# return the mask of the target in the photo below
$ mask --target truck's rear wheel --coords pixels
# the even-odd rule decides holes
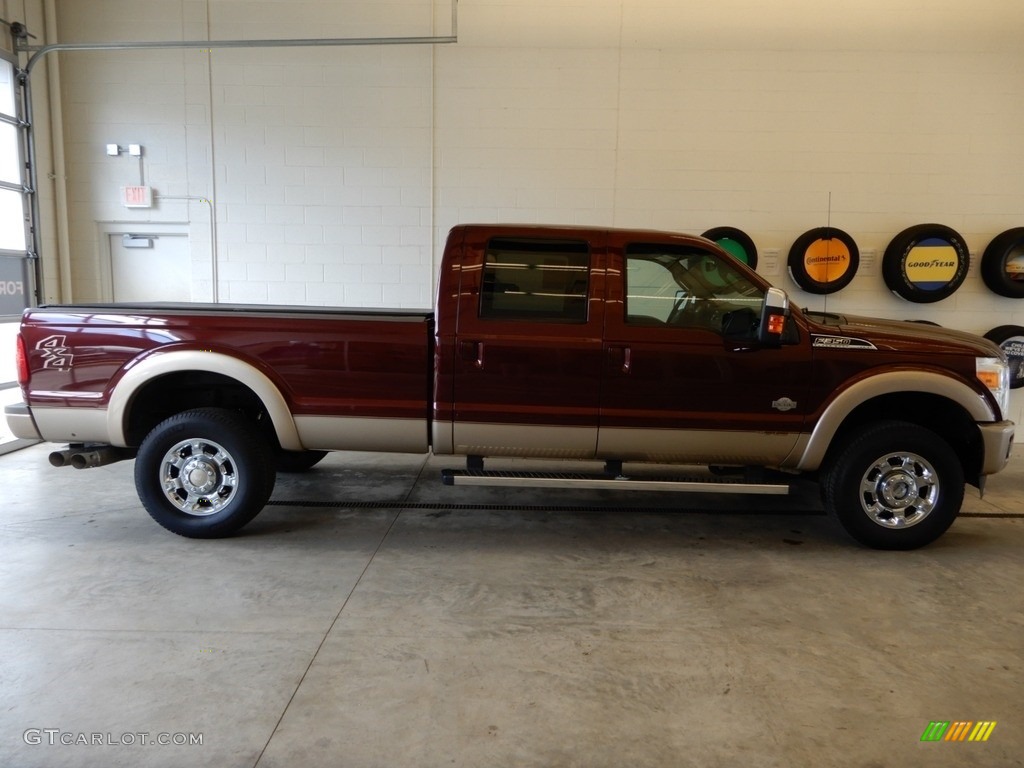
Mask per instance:
[[[921,547],[935,540],[947,530],[958,515],[964,496],[964,475],[958,456],[940,436],[915,424],[893,421],[875,423],[852,436],[837,451],[826,470],[823,482],[823,493],[826,508],[852,537],[869,547],[892,550],[906,550]]]
[[[223,409],[207,408],[187,411],[169,418],[157,425],[144,440],[138,452],[135,467],[135,484],[141,501],[154,520],[172,532],[191,538],[216,538],[230,535],[246,524],[260,512],[272,492],[275,480],[273,452],[257,428],[238,413]]]

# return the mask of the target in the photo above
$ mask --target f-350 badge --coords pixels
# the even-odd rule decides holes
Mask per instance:
[[[797,402],[787,397],[783,397],[772,401],[771,406],[775,409],[781,412],[786,412],[792,410],[797,407]]]

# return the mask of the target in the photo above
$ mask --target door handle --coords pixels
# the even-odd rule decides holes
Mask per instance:
[[[609,356],[619,367],[623,374],[629,374],[631,369],[631,347],[613,346],[609,348]]]
[[[462,360],[473,363],[477,368],[483,368],[483,343],[478,341],[461,341],[459,344],[459,355]]]

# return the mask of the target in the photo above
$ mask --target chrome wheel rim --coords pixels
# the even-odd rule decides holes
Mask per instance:
[[[925,458],[913,453],[896,452],[885,454],[872,463],[861,479],[861,508],[873,522],[885,528],[897,529],[910,527],[923,521],[933,510],[939,501],[940,487],[938,475],[933,466]]]
[[[221,445],[211,440],[193,438],[177,443],[165,453],[160,470],[162,486],[166,497],[177,509],[190,515],[203,517],[215,514],[231,502],[240,487],[236,463],[228,451]]]

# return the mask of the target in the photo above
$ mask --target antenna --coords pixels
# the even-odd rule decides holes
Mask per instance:
[[[832,242],[831,235],[831,211],[832,191],[829,189],[827,200],[826,229],[826,254],[825,269],[826,281],[831,277],[829,273],[831,269],[831,260],[827,257],[831,257],[831,246]],[[828,294],[826,293],[823,299],[823,314],[827,314]]]

